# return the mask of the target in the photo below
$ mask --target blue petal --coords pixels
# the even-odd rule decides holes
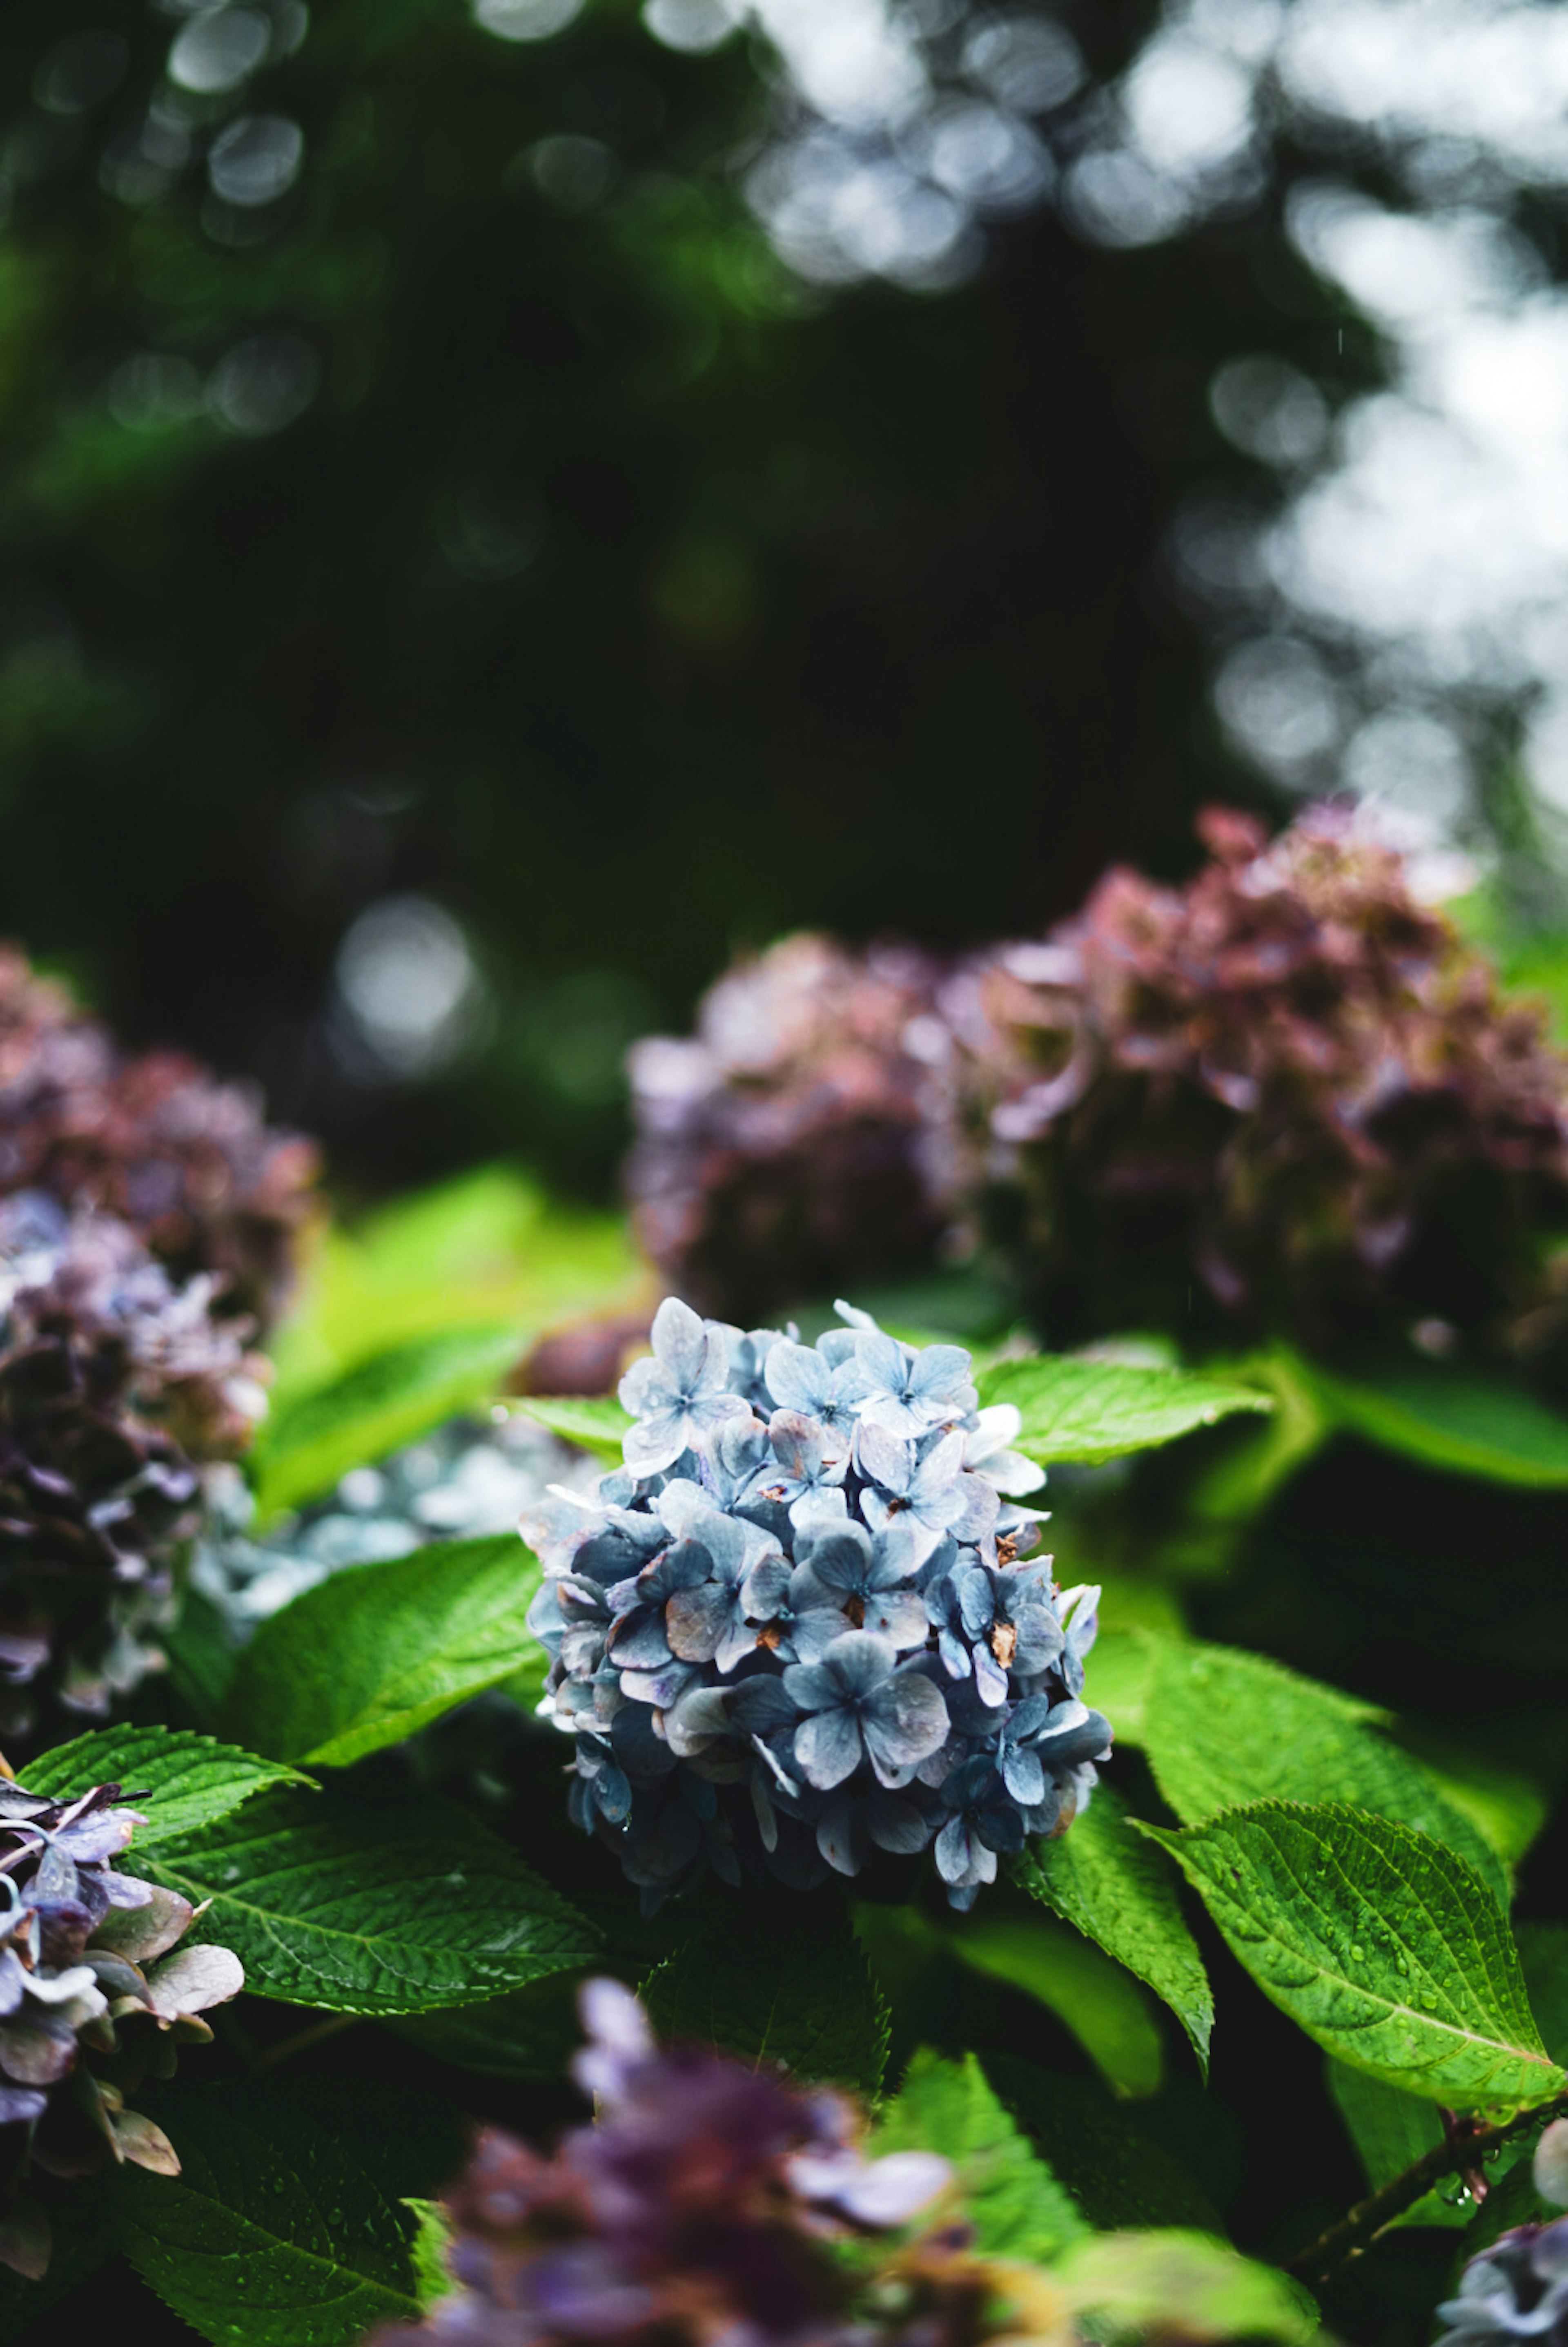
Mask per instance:
[[[860,1761],[861,1748],[860,1730],[853,1717],[846,1708],[818,1712],[802,1722],[796,1732],[793,1747],[796,1758],[809,1782],[820,1789],[829,1791],[852,1774]]]
[[[815,1349],[785,1340],[770,1348],[763,1378],[775,1401],[783,1409],[814,1416],[827,1397],[830,1379],[830,1366]]]
[[[678,1392],[691,1393],[708,1367],[712,1351],[718,1351],[724,1374],[728,1377],[728,1358],[722,1340],[714,1348],[703,1320],[681,1300],[671,1296],[662,1302],[652,1324],[651,1337],[653,1351]]]
[[[671,1652],[684,1659],[699,1663],[713,1660],[736,1613],[734,1594],[727,1586],[710,1585],[677,1591],[670,1599],[665,1613],[665,1631]],[[755,1643],[748,1635],[744,1644]]]
[[[894,1673],[863,1700],[862,1721],[867,1750],[879,1772],[912,1768],[944,1743],[951,1723],[940,1690],[921,1673],[905,1668]]]

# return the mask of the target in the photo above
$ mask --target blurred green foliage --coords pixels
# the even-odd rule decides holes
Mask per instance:
[[[951,295],[812,292],[788,278],[743,207],[734,169],[767,120],[768,90],[743,40],[700,58],[659,46],[629,0],[598,0],[554,40],[498,41],[453,0],[331,0],[294,48],[226,96],[171,88],[163,68],[178,21],[137,0],[13,0],[0,26],[0,154],[9,213],[0,256],[0,925],[79,978],[134,1036],[169,1033],[267,1079],[279,1109],[325,1132],[341,1168],[372,1189],[515,1150],[580,1183],[606,1180],[621,1141],[619,1055],[631,1034],[675,1020],[735,946],[800,922],[958,939],[1033,926],[1067,908],[1111,854],[1179,864],[1200,797],[1247,793],[1202,719],[1202,657],[1158,571],[1164,523],[1182,486],[1227,458],[1207,411],[1207,382],[1227,352],[1278,343],[1310,369],[1332,346],[1331,302],[1287,249],[1276,212],[1152,253],[1095,251],[1041,212],[997,231],[983,275]],[[364,908],[412,892],[461,921],[484,983],[460,1051],[417,1083],[368,1060],[333,994],[334,956]],[[239,207],[209,185],[208,150],[240,110],[303,132],[303,168],[275,201]],[[72,96],[70,41],[84,28],[124,42],[125,73],[96,104]],[[1114,71],[1145,30],[1140,10],[1074,18],[1096,68]]]

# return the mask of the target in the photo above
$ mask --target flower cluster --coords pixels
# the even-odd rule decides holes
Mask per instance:
[[[1199,825],[1212,857],[1186,887],[1163,887],[1125,868],[1108,873],[1081,912],[1041,942],[998,949],[955,976],[942,998],[949,1055],[945,1177],[1013,1253],[1044,1325],[1058,1340],[1126,1324],[1189,1325],[1189,1297],[1257,1328],[1288,1327],[1316,1344],[1420,1323],[1435,1348],[1488,1330],[1528,1299],[1533,1235],[1568,1220],[1568,1062],[1548,1044],[1540,1010],[1503,999],[1490,964],[1461,944],[1449,918],[1413,897],[1402,861],[1347,809],[1317,806],[1270,844],[1252,818],[1215,810]]]
[[[245,1975],[232,1952],[211,1944],[179,1949],[195,1912],[180,1895],[114,1870],[142,1819],[118,1806],[119,1785],[104,1784],[66,1801],[38,1797],[14,1780],[0,1781],[0,2260],[30,2279],[42,2275],[50,2260],[50,2224],[30,2184],[34,2168],[64,2179],[88,2174],[112,2158],[167,2175],[178,2173],[178,2159],[161,2129],[128,2105],[146,2080],[173,2075],[179,2041],[209,2041],[212,2033],[199,2014],[239,1992]]]
[[[1545,2223],[1528,2223],[1508,2230],[1465,2265],[1457,2297],[1439,2306],[1439,2347],[1510,2347],[1510,2342],[1528,2339],[1545,2347],[1568,2347],[1568,2215]],[[1534,2181],[1542,2198],[1559,2207],[1568,2202],[1568,2123],[1558,2119],[1544,2131],[1533,2157]]]
[[[102,1025],[81,1013],[59,986],[37,977],[16,949],[0,947],[0,1194],[44,1189],[68,1204],[89,1204],[122,1217],[177,1276],[212,1273],[220,1308],[270,1321],[288,1290],[298,1235],[311,1212],[318,1160],[313,1143],[267,1128],[249,1088],[219,1082],[193,1060],[168,1051],[127,1058]]]
[[[171,1609],[177,1546],[196,1524],[200,1487],[195,1462],[228,1455],[242,1446],[264,1404],[255,1363],[243,1350],[243,1323],[213,1321],[207,1277],[178,1287],[121,1221],[80,1214],[72,1218],[46,1193],[25,1193],[0,1202],[0,1735],[14,1750],[56,1703],[71,1714],[100,1715],[158,1659],[147,1641]]]
[[[766,2347],[962,2347],[993,2334],[993,2280],[966,2250],[967,2231],[953,2225],[871,2269],[835,2253],[836,2241],[870,2239],[924,2209],[952,2180],[948,2162],[931,2152],[904,2151],[868,2162],[855,2147],[856,2112],[837,2094],[796,2090],[773,2074],[698,2049],[656,2050],[637,2001],[613,1981],[589,1982],[581,1999],[591,2042],[574,2065],[579,2084],[596,2097],[598,2124],[567,2133],[553,2160],[492,2127],[448,2201],[456,2229],[450,2261],[458,2286],[429,2316],[423,2333],[453,2347],[534,2347],[584,2340],[679,2347],[722,2340]],[[375,2347],[392,2347],[406,2332],[382,2332]]]
[[[625,1465],[589,1496],[560,1490],[522,1519],[546,1573],[530,1621],[552,1656],[550,1699],[557,1725],[575,1735],[575,1819],[609,1841],[649,1904],[692,1881],[705,1861],[731,1884],[764,1870],[799,1889],[859,1870],[875,1852],[909,1860],[930,1847],[952,1904],[963,1909],[1027,1837],[1060,1833],[1089,1796],[1111,1729],[1081,1698],[1099,1592],[1055,1589],[1047,1558],[1030,1561],[1039,1516],[1018,1501],[1044,1477],[1009,1448],[1019,1420],[1009,1406],[979,1411],[967,1354],[953,1346],[906,1347],[845,1306],[846,1325],[810,1348],[774,1330],[742,1331],[704,1320],[672,1297],[655,1317],[652,1357],[634,1365],[620,1391],[636,1421],[625,1437]]]
[[[881,947],[858,955],[814,935],[796,935],[728,972],[703,999],[695,1039],[650,1038],[634,1048],[629,1065],[639,1135],[627,1169],[636,1225],[644,1247],[672,1285],[707,1308],[748,1318],[929,1259],[945,1220],[921,1174],[923,1064],[915,1050],[942,973],[938,964],[910,948]]]

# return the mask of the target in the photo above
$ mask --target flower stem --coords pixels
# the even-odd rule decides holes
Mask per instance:
[[[1345,2263],[1362,2253],[1443,2178],[1477,2167],[1490,2151],[1535,2125],[1568,2110],[1568,2096],[1525,2109],[1501,2125],[1459,2127],[1445,2134],[1445,2140],[1360,2203],[1285,2264],[1287,2271],[1315,2288],[1330,2280]]]

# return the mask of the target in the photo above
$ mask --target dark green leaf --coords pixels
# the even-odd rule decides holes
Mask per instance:
[[[1325,2065],[1329,2091],[1356,2148],[1369,2191],[1379,2190],[1443,2140],[1442,2123],[1433,2102],[1402,2091],[1331,2057]],[[1469,2208],[1446,2199],[1435,2188],[1394,2222],[1402,2227],[1462,2228],[1468,2220]]]
[[[1011,1911],[993,1906],[963,1920],[952,1932],[950,1945],[964,1962],[990,1977],[1002,1980],[1040,2001],[1073,2032],[1118,2096],[1141,2096],[1156,2093],[1161,2083],[1164,2048],[1159,2028],[1147,1997],[1129,1974],[1074,1930],[1035,1911]]]
[[[32,2347],[65,2347],[83,2334],[66,2314],[46,2332],[40,2320],[88,2280],[117,2250],[113,2210],[103,2177],[47,2179],[35,2170],[29,2188],[47,2215],[53,2239],[49,2268],[40,2280],[28,2280],[10,2269],[0,2266],[0,2347],[25,2342]]]
[[[1217,2209],[1195,2177],[1131,2119],[1090,2079],[1054,2075],[1006,2055],[982,2056],[990,2084],[1043,2153],[1055,2177],[1095,2228],[1181,2226],[1222,2235],[1225,2229]]]
[[[232,1825],[158,1851],[140,1870],[195,1901],[213,1901],[191,1936],[230,1947],[245,1966],[248,1988],[259,1994],[334,2011],[382,2014],[476,2003],[590,1960],[597,1941],[592,1927],[525,1868],[509,1848],[453,1805],[428,1799],[384,1809],[319,1808],[290,1795],[261,1800]]]
[[[1567,2084],[1541,2045],[1509,1926],[1471,1868],[1446,1846],[1403,1825],[1339,1804],[1293,1806],[1269,1800],[1178,1833],[1139,1828],[1171,1850],[1204,1899],[1227,1943],[1266,1993],[1330,2054],[1397,2086],[1461,2108],[1544,2099]]]
[[[405,1556],[345,1568],[299,1596],[261,1625],[237,1668],[227,1707],[239,1729],[270,1752],[323,1766],[343,1767],[411,1735],[448,1709],[518,1672],[539,1650],[524,1619],[540,1581],[540,1566],[514,1533],[430,1546]]]
[[[1450,1807],[1463,1813],[1506,1867],[1515,1867],[1527,1852],[1545,1823],[1551,1808],[1548,1797],[1532,1778],[1467,1747],[1405,1721],[1392,1722],[1390,1731],[1432,1780]]]
[[[1528,1922],[1516,1926],[1516,1938],[1531,2004],[1544,2044],[1553,2061],[1568,2069],[1568,1924],[1550,1922]]]
[[[1069,1460],[1097,1463],[1178,1438],[1238,1411],[1269,1412],[1275,1406],[1270,1395],[1251,1386],[1176,1369],[1137,1368],[1065,1357],[1002,1361],[982,1371],[978,1383],[983,1404],[1011,1403],[1021,1411],[1023,1425],[1016,1447],[1041,1463]]]
[[[916,2053],[896,2095],[881,2113],[870,2149],[873,2157],[911,2149],[938,2150],[953,2164],[963,2216],[974,2228],[977,2249],[983,2255],[1041,2263],[1054,2260],[1067,2244],[1091,2229],[1068,2192],[1058,2183],[996,2096],[972,2053],[955,2063],[922,2048]]]
[[[396,2035],[439,2060],[484,2075],[520,2082],[559,2081],[584,2035],[576,2010],[577,1981],[565,1973],[484,2003],[391,2018],[386,2024]]]
[[[1548,1408],[1525,1384],[1497,1372],[1446,1366],[1411,1355],[1398,1357],[1355,1380],[1313,1368],[1308,1372],[1329,1413],[1340,1426],[1371,1442],[1439,1471],[1535,1489],[1568,1489],[1568,1421]]]
[[[260,1520],[264,1522],[301,1501],[329,1491],[350,1468],[379,1460],[453,1416],[492,1398],[515,1363],[524,1342],[515,1324],[487,1322],[413,1336],[351,1368],[326,1384],[299,1393],[278,1407],[258,1443],[254,1460]]]
[[[1214,2014],[1212,1993],[1197,1946],[1181,1914],[1175,1873],[1165,1860],[1126,1826],[1125,1805],[1112,1788],[1103,1785],[1066,1834],[1053,1841],[1030,1843],[1012,1866],[1015,1881],[1142,1980],[1170,2005],[1187,2034],[1206,2076]]]
[[[1165,2230],[1093,2237],[1071,2247],[1051,2276],[1052,2286],[1084,2317],[1088,2336],[1173,2337],[1213,2342],[1272,2340],[1304,2347],[1318,2327],[1318,2310],[1307,2292],[1277,2270],[1248,2259],[1204,2234]]]
[[[801,2080],[838,2084],[871,2096],[879,2091],[887,2058],[890,2025],[886,2004],[842,1909],[800,1901],[804,1913],[743,1909],[738,1900],[735,1913],[709,1926],[648,1975],[642,1993],[660,2036],[714,2045],[756,2063],[776,2063]]]
[[[1420,1767],[1375,1730],[1373,1707],[1257,1655],[1226,1646],[1149,1637],[1154,1666],[1142,1710],[1141,1736],[1161,1792],[1185,1823],[1195,1824],[1223,1810],[1267,1799],[1315,1802],[1337,1799],[1409,1825],[1446,1843],[1472,1865],[1500,1905],[1508,1903],[1507,1876],[1495,1852],[1464,1813],[1446,1801]]]
[[[621,1465],[623,1436],[634,1420],[614,1398],[531,1396],[512,1400],[510,1407],[541,1424],[562,1440],[590,1451],[616,1466]]]
[[[311,1780],[293,1768],[201,1735],[158,1727],[122,1727],[97,1731],[46,1752],[25,1768],[27,1788],[56,1798],[84,1791],[97,1784],[117,1781],[147,1820],[136,1832],[135,1849],[138,1856],[199,1829],[209,1828],[265,1788],[287,1783],[308,1785]]]
[[[221,1707],[240,1652],[240,1639],[219,1605],[199,1587],[188,1584],[181,1600],[178,1618],[171,1628],[159,1635],[168,1660],[169,1683],[186,1711],[199,1723],[209,1724],[221,1716]]]
[[[176,2313],[218,2347],[349,2347],[378,2323],[417,2321],[420,2311],[416,2217],[387,2198],[335,2135],[314,2124],[294,2097],[243,2080],[169,2090],[158,2099],[158,2117],[181,2157],[180,2176],[164,2178],[127,2165],[115,2177],[122,2235],[135,2266]]]

